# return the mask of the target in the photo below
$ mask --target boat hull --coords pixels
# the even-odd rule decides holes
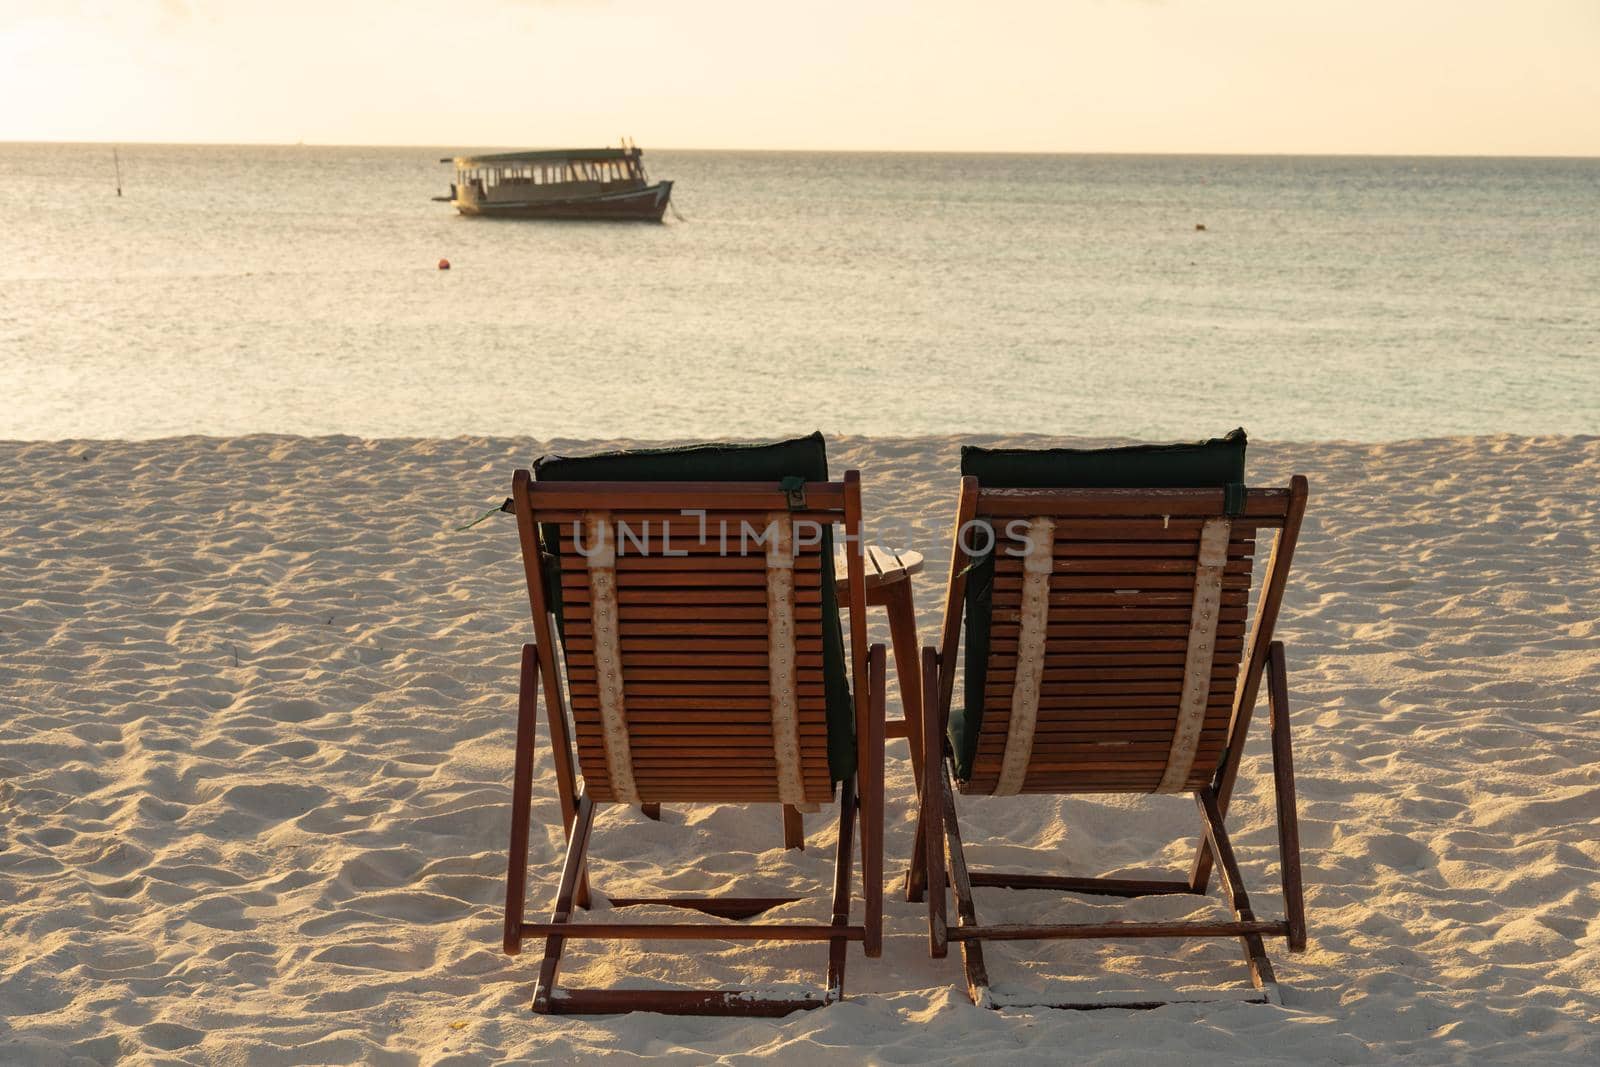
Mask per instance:
[[[672,181],[663,181],[640,189],[570,198],[517,201],[490,201],[458,198],[451,201],[461,214],[470,216],[525,219],[609,220],[661,222],[670,199]]]

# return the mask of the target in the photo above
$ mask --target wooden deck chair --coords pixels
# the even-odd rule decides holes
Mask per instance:
[[[505,952],[518,954],[525,937],[545,939],[533,1005],[537,1012],[598,1014],[641,1010],[677,1014],[774,1016],[821,1006],[842,997],[847,945],[859,941],[870,958],[881,953],[885,649],[866,641],[859,476],[853,471],[830,483],[821,435],[769,446],[714,446],[545,460],[515,474],[513,493],[536,637],[523,649],[504,936]],[[590,906],[586,857],[597,805],[635,803],[657,818],[662,803],[739,803],[784,805],[786,840],[797,844],[800,813],[838,800],[839,827],[830,919],[825,923],[639,923],[574,921],[573,910]],[[785,997],[740,991],[562,989],[556,984],[564,943],[572,939],[827,941],[826,976],[819,993]],[[524,909],[537,699],[542,690],[568,847],[555,902],[547,922],[525,922]],[[739,921],[801,897],[611,897],[611,909],[660,904]],[[850,606],[848,650],[842,633],[833,572],[834,526],[844,529]],[[854,830],[861,840],[864,916],[850,922]]]
[[[1263,936],[1283,936],[1293,952],[1306,943],[1283,648],[1272,638],[1306,502],[1307,482],[1297,475],[1288,488],[1244,488],[1244,431],[1226,437],[1197,445],[1036,452],[966,449],[950,581],[940,645],[923,651],[924,745],[918,777],[922,796],[915,853],[907,878],[907,900],[927,899],[932,955],[943,957],[951,940],[961,946],[969,992],[975,1004],[1001,1006],[989,994],[983,940],[1238,937],[1258,1000],[1280,1003]],[[1200,824],[1199,846],[1187,877],[1150,880],[1034,875],[972,870],[966,862],[953,799],[955,788],[968,795],[1192,792]],[[1267,679],[1285,919],[1259,919],[1246,893],[1224,823],[1264,671]],[[1047,890],[1126,897],[1168,893],[1206,894],[1213,863],[1219,868],[1233,916],[1224,921],[1108,922],[1059,925],[984,925],[978,920],[973,887]],[[1252,627],[1246,627],[1247,604],[1259,536],[1276,531]],[[965,707],[952,708],[956,656],[965,617]],[[946,923],[946,863],[957,906],[956,924]],[[1074,1008],[1157,1006],[1098,1002],[1047,1005]]]

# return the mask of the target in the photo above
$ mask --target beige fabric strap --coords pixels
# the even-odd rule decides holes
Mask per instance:
[[[590,585],[595,667],[608,777],[614,798],[619,802],[634,804],[640,801],[634,778],[626,719],[622,666],[618,634],[618,610],[615,579],[615,547],[610,513],[590,512],[584,515],[587,569]]]
[[[796,700],[796,658],[794,596],[794,545],[792,519],[786,511],[768,514],[766,568],[768,627],[768,669],[774,757],[777,769],[779,797],[783,802],[797,807],[805,804]]]
[[[998,781],[993,796],[1018,795],[1025,781],[1034,740],[1046,643],[1049,608],[1049,582],[1054,563],[1054,518],[1037,516],[1029,521],[1023,564],[1024,571],[1020,613],[1020,631],[1007,737]]]
[[[1163,778],[1156,792],[1172,793],[1185,791],[1204,723],[1211,684],[1211,674],[1220,608],[1221,588],[1231,530],[1231,519],[1207,519],[1201,530],[1182,692],[1176,725]]]

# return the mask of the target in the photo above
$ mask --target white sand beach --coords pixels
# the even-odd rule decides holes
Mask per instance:
[[[1287,642],[1311,943],[1299,956],[1270,941],[1286,1004],[1180,1004],[1146,1012],[984,1011],[967,1002],[958,959],[929,960],[924,911],[895,892],[911,845],[911,773],[903,741],[889,745],[886,944],[881,960],[850,950],[844,1003],[778,1020],[537,1016],[529,1011],[538,953],[510,959],[500,949],[518,652],[531,633],[515,532],[508,515],[455,530],[507,494],[512,470],[547,450],[579,451],[599,444],[518,439],[383,440],[260,436],[0,444],[0,1064],[471,1064],[655,1057],[686,1062],[978,1060],[1600,1063],[1600,438],[1496,436],[1377,444],[1251,444],[1251,483],[1309,477],[1311,502],[1278,634]],[[832,819],[808,815],[806,851],[784,852],[775,808],[668,807],[658,824],[625,807],[601,813],[592,852],[599,894],[822,892],[832,872]],[[1186,867],[1198,825],[1187,799],[1032,799],[960,801],[972,861],[1058,873],[1144,875]],[[987,951],[996,988],[1021,994],[1185,994],[1247,988],[1235,943],[1220,941],[996,944]],[[915,585],[924,639],[937,628],[960,444],[990,438],[835,438],[830,467],[862,469],[869,515],[907,527],[930,563]],[[603,948],[572,943],[563,976],[574,985],[812,985],[827,949],[705,942]],[[1264,721],[1258,720],[1230,823],[1258,912],[1280,915]],[[979,889],[986,920],[1221,916],[1222,895],[1112,901]],[[554,779],[541,726],[530,915],[548,910],[562,852]],[[821,899],[772,913],[775,918],[822,917]]]

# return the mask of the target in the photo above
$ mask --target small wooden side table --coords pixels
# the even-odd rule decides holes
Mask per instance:
[[[903,719],[885,721],[885,738],[906,737],[912,746],[913,760],[921,751],[921,675],[915,613],[910,576],[923,569],[923,555],[913,551],[894,553],[877,546],[867,546],[864,550],[866,607],[885,607],[890,627],[891,643],[896,675],[902,698]],[[784,847],[804,848],[803,816],[798,809],[783,805]],[[849,605],[849,582],[846,557],[841,550],[835,557],[836,592],[841,609]]]
[[[922,714],[921,703],[922,689],[915,607],[910,576],[923,570],[924,556],[914,551],[893,552],[878,546],[866,546],[863,550],[867,607],[885,607],[890,629],[892,652],[904,716],[901,720],[886,720],[885,738],[907,737],[912,744],[914,753],[920,753]],[[849,603],[847,562],[841,551],[835,557],[836,589],[841,606]]]

